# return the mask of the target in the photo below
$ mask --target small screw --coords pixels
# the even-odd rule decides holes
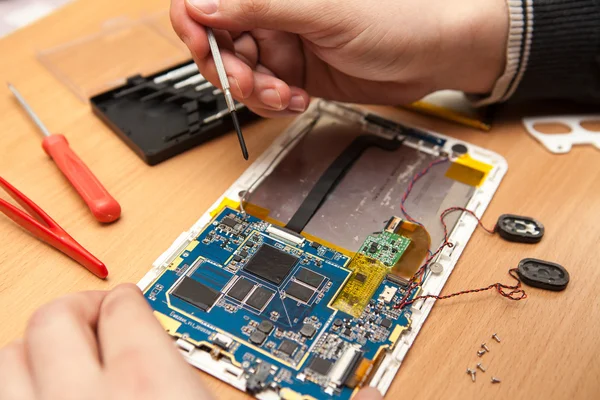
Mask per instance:
[[[483,372],[486,372],[486,369],[481,365],[483,364],[479,363],[477,364],[477,368]]]
[[[490,351],[487,345],[485,344],[487,343],[482,343],[481,346],[481,348],[488,352]]]
[[[467,374],[471,375],[471,378],[474,383],[476,380],[476,371],[469,368],[467,368]]]
[[[498,378],[494,377],[491,378],[491,383],[494,384],[499,383],[502,381]]]
[[[477,354],[480,358],[481,357],[487,352],[485,350],[481,350],[477,352]]]
[[[497,334],[495,332],[492,336],[492,338],[498,342],[499,344],[501,341]]]

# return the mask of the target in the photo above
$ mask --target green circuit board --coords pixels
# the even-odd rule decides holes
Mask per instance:
[[[384,231],[379,233],[368,236],[358,252],[360,253],[378,260],[388,267],[394,266],[400,259],[410,244],[411,240],[403,236],[394,233],[392,232]]]

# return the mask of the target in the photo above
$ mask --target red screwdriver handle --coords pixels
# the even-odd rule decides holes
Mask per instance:
[[[62,172],[86,203],[97,220],[104,223],[108,223],[116,221],[120,216],[121,208],[117,201],[112,197],[90,170],[72,150],[66,138],[62,135],[55,134],[44,138],[42,146],[45,151],[54,161]]]

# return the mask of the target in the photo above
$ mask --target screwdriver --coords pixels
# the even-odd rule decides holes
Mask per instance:
[[[222,88],[228,109],[232,119],[237,135],[244,159],[248,160],[249,155],[237,116],[235,104],[231,94],[228,80],[220,52],[216,39],[213,32],[212,28],[207,28],[206,30],[211,51],[215,64],[217,72]]]
[[[51,157],[63,174],[70,182],[87,205],[96,219],[101,222],[106,223],[114,222],[120,217],[121,209],[119,204],[108,192],[90,170],[72,150],[69,145],[67,140],[63,135],[57,134],[51,134],[15,87],[7,82],[8,87],[14,95],[20,104],[41,131],[44,136],[42,146],[45,152]]]

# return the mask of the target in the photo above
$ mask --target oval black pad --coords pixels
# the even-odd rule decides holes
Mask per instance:
[[[565,268],[558,264],[532,258],[522,259],[518,266],[517,272],[520,279],[529,286],[555,291],[561,291],[566,288],[570,278],[568,271]]]
[[[542,238],[544,234],[544,226],[538,221],[532,218],[528,217],[509,214],[504,214],[499,217],[496,228],[499,235],[504,239],[508,241],[524,243],[538,243]]]

